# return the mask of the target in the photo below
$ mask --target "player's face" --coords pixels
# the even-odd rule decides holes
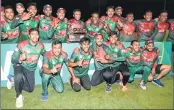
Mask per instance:
[[[19,5],[17,5],[16,8],[16,10],[18,14],[22,14],[24,12],[25,8],[23,6]]]
[[[45,8],[43,11],[45,15],[45,16],[50,17],[52,14],[52,8]]]
[[[151,12],[147,12],[144,17],[146,20],[147,21],[151,21],[152,19],[152,13]]]
[[[74,12],[74,15],[73,15],[76,20],[80,20],[81,16],[81,12],[79,11]]]
[[[117,41],[117,35],[113,35],[109,37],[110,42],[113,44],[115,44]]]
[[[148,51],[153,51],[154,47],[154,44],[153,43],[149,43],[146,47]]]
[[[13,20],[14,16],[14,12],[10,7],[9,9],[5,9],[5,17],[10,20]]]
[[[136,52],[138,52],[140,47],[139,42],[134,42],[132,46],[132,49]]]
[[[55,44],[57,45],[53,45],[52,48],[53,53],[57,58],[59,56],[62,50],[62,45],[60,44]]]
[[[126,18],[128,22],[133,22],[134,18],[134,15],[133,14],[129,14],[129,16],[128,14]]]
[[[115,10],[116,15],[121,16],[122,14],[122,9],[119,9]]]
[[[30,13],[32,13],[32,17],[34,17],[36,15],[37,11],[37,7],[35,6],[31,6],[26,10]]]
[[[101,46],[103,42],[103,38],[102,35],[99,35],[95,37],[96,44],[99,46]]]
[[[34,43],[37,43],[39,39],[39,35],[38,31],[32,31],[29,36],[30,37],[30,41]]]
[[[165,22],[166,21],[168,17],[168,13],[164,12],[162,13],[161,13],[159,17],[160,21]]]
[[[92,22],[95,24],[97,24],[99,19],[99,15],[97,14],[93,14],[92,17]]]
[[[57,13],[57,17],[61,20],[63,20],[65,16],[65,14],[64,10],[59,10]]]
[[[114,13],[114,9],[110,8],[107,10],[107,13],[108,17],[111,17],[109,18],[113,17]]]
[[[87,40],[85,43],[84,41],[81,45],[81,47],[86,54],[89,50],[89,42]]]

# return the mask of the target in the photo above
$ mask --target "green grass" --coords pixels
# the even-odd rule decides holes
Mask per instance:
[[[25,97],[24,104],[24,109],[65,109],[63,108],[72,109],[80,109],[84,108],[93,109],[113,109],[111,108],[118,109],[134,109],[138,108],[145,109],[173,109],[173,78],[172,76],[168,76],[160,80],[164,83],[165,87],[161,88],[150,82],[147,85],[147,89],[148,90],[144,91],[138,87],[139,79],[136,79],[132,84],[128,84],[129,91],[125,92],[122,92],[120,86],[117,84],[113,84],[112,87],[112,92],[110,93],[105,93],[105,82],[98,86],[94,87],[93,86],[91,91],[87,91],[83,89],[79,92],[74,92],[71,88],[69,84],[65,84],[65,91],[61,94],[55,92],[51,86],[49,86],[49,97],[48,102],[42,102],[40,101],[41,95],[41,86],[37,85],[34,92],[32,93],[23,92],[23,96]],[[15,107],[15,92],[14,88],[11,90],[5,89],[7,88],[2,88],[1,96],[1,108],[4,109],[14,109]]]

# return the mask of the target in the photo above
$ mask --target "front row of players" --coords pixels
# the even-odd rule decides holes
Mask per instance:
[[[90,90],[91,86],[96,86],[102,83],[102,82],[106,82],[106,92],[111,92],[111,85],[118,81],[119,81],[123,91],[127,90],[126,86],[127,82],[132,82],[136,73],[142,73],[143,75],[142,79],[140,83],[140,87],[145,90],[148,79],[162,88],[164,85],[160,81],[161,78],[167,74],[170,70],[170,65],[157,64],[157,62],[159,51],[158,49],[154,47],[154,42],[150,40],[146,41],[144,48],[140,48],[138,41],[134,40],[131,42],[131,46],[125,49],[123,44],[119,41],[116,34],[111,34],[107,43],[103,43],[103,34],[95,34],[95,40],[90,47],[90,40],[85,37],[80,40],[80,48],[75,48],[69,60],[68,59],[67,53],[62,50],[62,43],[56,40],[52,42],[52,47],[50,51],[46,52],[43,44],[38,41],[39,37],[38,29],[31,29],[29,32],[29,40],[24,41],[19,43],[12,56],[12,62],[14,65],[14,71],[15,79],[14,77],[16,96],[16,107],[19,108],[23,107],[23,101],[22,90],[33,92],[35,85],[35,72],[38,61],[40,55],[43,55],[43,65],[40,73],[42,80],[42,94],[41,101],[48,101],[48,88],[49,82],[57,92],[62,93],[64,90],[64,85],[60,73],[63,63],[65,63],[71,75],[70,79],[70,83],[73,90],[77,92],[81,90],[81,85],[85,90]],[[90,81],[88,73],[90,61],[93,57],[94,59],[95,71]],[[155,78],[153,77],[156,72],[160,74]]]

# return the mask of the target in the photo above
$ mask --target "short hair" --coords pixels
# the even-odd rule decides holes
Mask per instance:
[[[154,13],[150,10],[146,10],[144,14],[145,16],[148,12],[152,13]]]
[[[166,10],[161,10],[159,14],[160,15],[163,13],[167,13],[168,15],[168,11]]]
[[[81,10],[79,9],[75,9],[73,12],[73,14],[78,11],[81,12]]]
[[[134,42],[138,42],[138,40],[132,40],[131,43],[132,46]]]
[[[96,15],[100,16],[99,12],[94,12],[90,15],[93,16],[93,14],[98,14]]]
[[[62,47],[62,42],[58,40],[53,40],[52,42],[52,46],[55,45],[60,44]]]
[[[12,9],[14,11],[11,5],[8,5],[4,7],[4,10],[8,9]]]
[[[80,44],[82,44],[84,42],[88,42],[90,45],[90,39],[86,37],[84,37],[80,39]]]
[[[116,32],[114,32],[112,31],[109,36],[109,37],[115,35],[117,36],[115,37],[118,37]]]
[[[105,9],[108,11],[109,9],[113,9],[114,11],[114,6],[109,6]]]
[[[37,4],[34,2],[30,3],[29,3],[27,7],[27,10],[30,6],[34,6],[37,7]]]
[[[95,38],[100,35],[101,35],[103,39],[103,34],[99,33],[96,33],[94,37]]]
[[[36,31],[39,33],[39,32],[38,28],[33,28],[29,30],[29,34],[31,34],[31,32]]]
[[[131,12],[130,12],[126,14],[126,17],[131,14],[135,15]]]

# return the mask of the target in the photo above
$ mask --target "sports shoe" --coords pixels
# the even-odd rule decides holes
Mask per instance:
[[[22,108],[23,107],[23,103],[24,97],[21,95],[19,95],[17,99],[16,97],[16,108]]]
[[[153,79],[152,82],[153,83],[160,87],[164,87],[164,86],[159,79]]]
[[[141,81],[139,85],[140,85],[140,87],[144,90],[146,90],[146,86],[144,81]]]
[[[110,91],[111,93],[111,84],[107,84],[106,87],[105,92],[109,93]]]
[[[13,76],[9,74],[7,77],[7,87],[8,89],[12,89],[14,83],[11,79],[15,76]]]
[[[48,101],[48,95],[42,95],[41,100],[42,101]]]

